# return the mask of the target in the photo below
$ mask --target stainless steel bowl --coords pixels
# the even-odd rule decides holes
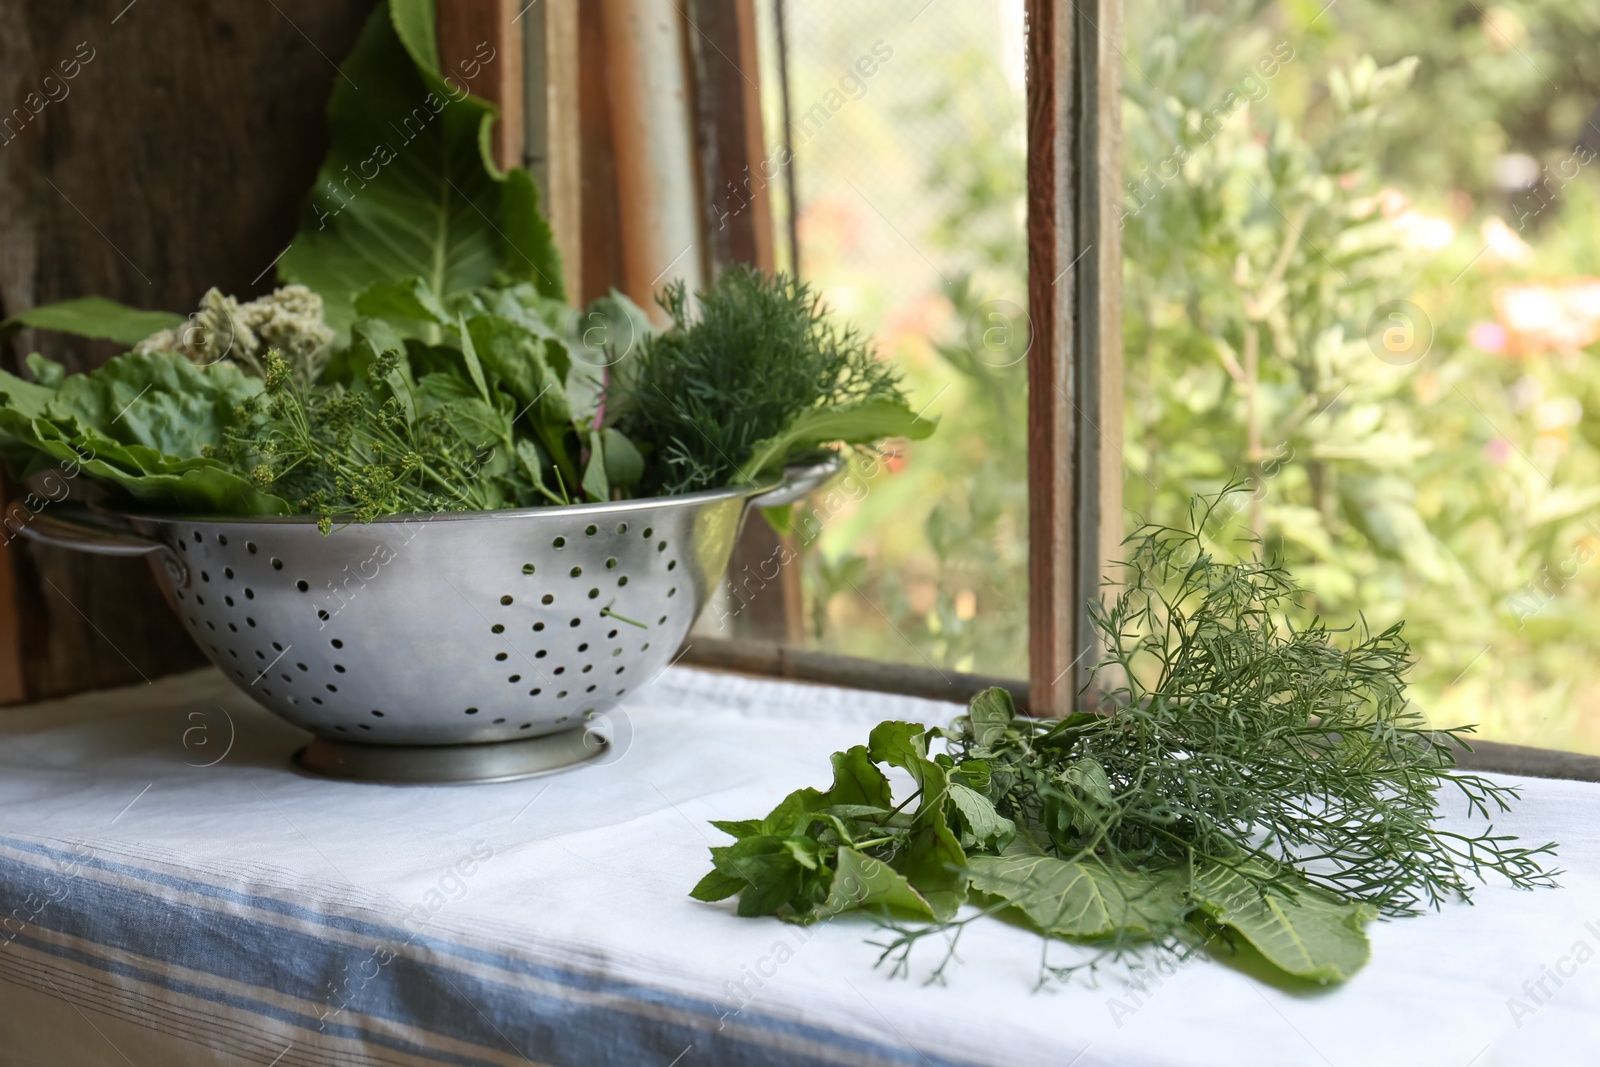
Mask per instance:
[[[313,517],[219,519],[54,511],[39,514],[22,532],[37,540],[97,553],[149,556],[167,599],[201,649],[252,699],[318,738],[298,758],[306,769],[340,776],[419,781],[525,777],[600,754],[605,743],[584,725],[656,675],[670,662],[724,570],[749,506],[777,506],[797,499],[837,472],[838,463],[790,469],[780,485],[623,502],[501,511],[398,516],[320,534]]]

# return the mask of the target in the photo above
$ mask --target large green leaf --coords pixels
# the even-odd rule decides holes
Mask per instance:
[[[1232,927],[1273,964],[1291,975],[1326,983],[1346,980],[1364,965],[1370,956],[1370,945],[1362,927],[1377,914],[1369,905],[1339,902],[1305,884],[1291,896],[1282,891],[1259,888],[1256,882],[1231,869],[1215,866],[1196,873],[1192,893],[1201,910],[1219,923]]]
[[[932,434],[937,424],[937,419],[921,418],[904,403],[879,398],[841,407],[813,408],[801,414],[783,432],[759,442],[754,446],[736,476],[739,481],[754,483],[780,472],[785,463],[830,443],[862,444],[898,436],[921,440]]]
[[[447,82],[439,70],[432,0],[391,0],[375,9],[334,85],[329,107],[330,149],[303,212],[300,230],[278,266],[281,279],[307,285],[323,297],[327,322],[345,334],[356,315],[354,299],[375,284],[419,278],[437,303],[446,306],[472,289],[505,278],[530,282],[545,296],[564,298],[562,271],[547,222],[539,215],[537,190],[525,170],[498,171],[489,152],[489,132],[498,113],[492,104],[464,94],[474,68],[480,78],[503,57],[482,53],[466,71],[452,70]]]
[[[82,472],[105,482],[151,508],[211,514],[282,514],[291,510],[285,500],[264,491],[225,464],[204,455],[206,446],[220,444],[238,406],[261,389],[261,380],[248,377],[229,363],[200,368],[177,354],[125,354],[88,374],[63,376],[56,391],[0,372],[0,446],[9,460],[31,471],[53,466]],[[48,363],[35,360],[36,370]]]
[[[104,298],[93,296],[45,305],[31,309],[0,322],[0,336],[25,327],[45,329],[116,342],[130,347],[159,331],[179,327],[186,321],[184,316],[175,313],[132,308]]]
[[[1152,874],[1111,867],[1092,861],[1066,861],[1048,856],[1017,855],[997,857],[974,857],[968,861],[971,884],[974,890],[1009,901],[1044,933],[1070,937],[1098,937],[1121,933],[1136,935],[1165,933],[1183,920],[1188,909],[1183,892],[1183,880],[1178,872]]]
[[[928,901],[899,873],[885,863],[848,847],[838,849],[838,865],[827,900],[820,910],[821,914],[829,916],[856,909],[885,910],[930,920],[935,917]]]

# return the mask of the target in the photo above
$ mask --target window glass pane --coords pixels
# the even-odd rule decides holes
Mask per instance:
[[[1600,753],[1600,352],[1600,187],[1596,187],[1600,81],[1591,57],[1600,34],[1600,7],[1562,0],[1509,4],[1247,3],[1127,0],[1124,82],[1126,502],[1131,516],[1177,521],[1191,498],[1244,476],[1252,492],[1211,531],[1220,549],[1257,535],[1312,589],[1306,612],[1379,629],[1403,619],[1416,653],[1413,697],[1439,726],[1475,721],[1489,738]]]
[[[858,465],[855,479],[809,503],[811,537],[802,556],[808,645],[826,650],[961,671],[1025,677],[1027,667],[1025,378],[1024,90],[1022,0],[966,0],[962,3],[808,0],[784,5],[801,272],[839,315],[875,339],[882,355],[903,369],[914,405],[940,424],[933,438],[896,446],[883,465]],[[764,100],[769,144],[781,143],[784,129],[774,21],[776,5],[762,4]],[[788,268],[788,205],[780,175],[773,182],[781,267]]]

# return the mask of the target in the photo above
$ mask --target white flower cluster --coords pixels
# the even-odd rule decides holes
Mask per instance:
[[[207,291],[186,325],[158,332],[136,345],[135,352],[171,352],[180,354],[204,366],[226,359],[263,376],[263,359],[267,349],[279,350],[301,382],[313,381],[326,358],[335,334],[324,322],[321,296],[303,285],[289,285],[258,299],[242,303],[214,288]]]

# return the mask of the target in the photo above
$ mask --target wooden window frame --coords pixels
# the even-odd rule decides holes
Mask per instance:
[[[1085,685],[1096,654],[1086,606],[1113,570],[1122,535],[1122,391],[1120,171],[1122,0],[1027,0],[1027,233],[1028,247],[1029,677],[1025,682],[795,648],[800,591],[793,573],[766,599],[751,638],[725,639],[691,635],[679,661],[709,668],[962,703],[991,684],[1007,688],[1025,713],[1056,717],[1093,704]],[[733,261],[773,269],[771,210],[764,193],[739,180],[766,152],[751,72],[758,69],[752,0],[684,0],[685,38],[693,75],[707,276]],[[604,109],[579,83],[580,71],[604,63],[599,35],[570,0],[545,0],[556,21],[524,35],[545,50],[545,63],[572,115],[529,115],[528,130],[550,129],[550,145],[528,147],[534,170],[547,180],[553,212],[577,214],[553,222],[568,248],[605,249],[616,240],[605,224],[615,214],[601,131]],[[1478,742],[1458,759],[1465,768],[1600,782],[1600,757],[1493,742]],[[480,8],[473,32],[507,18],[505,0],[440,0],[441,51],[446,50],[446,11]],[[573,276],[574,297],[607,282],[616,257],[612,251]],[[774,542],[764,523],[754,523],[741,552],[763,559]],[[755,193],[752,203],[730,212],[726,198],[741,189]],[[559,173],[554,168],[562,151],[584,157]],[[542,91],[529,93],[530,108],[547,99]],[[504,84],[491,91],[509,94],[524,89]]]

